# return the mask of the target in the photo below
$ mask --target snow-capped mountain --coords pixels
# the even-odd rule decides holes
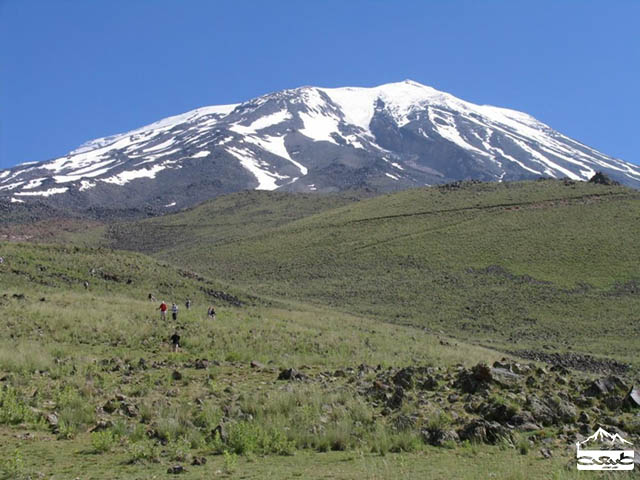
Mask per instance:
[[[247,189],[330,192],[362,186],[384,191],[469,179],[500,181],[548,177],[588,180],[597,170],[624,184],[640,189],[640,167],[608,156],[559,133],[525,113],[496,107],[469,103],[445,93],[409,80],[370,88],[327,88],[305,87],[268,94],[240,104],[206,107],[168,118],[136,130],[90,141],[63,157],[43,162],[23,164],[0,172],[0,196],[13,202],[28,202],[39,198],[60,206],[83,207],[150,207],[170,209],[186,207],[217,195]]]

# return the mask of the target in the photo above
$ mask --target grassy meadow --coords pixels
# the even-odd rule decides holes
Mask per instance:
[[[640,234],[640,193],[621,187],[547,180],[499,184],[468,184],[461,187],[416,189],[354,202],[300,218],[290,213],[293,205],[260,192],[216,200],[191,211],[140,222],[112,226],[103,231],[102,242],[118,248],[133,248],[225,281],[259,296],[297,301],[373,318],[388,323],[412,325],[505,350],[531,349],[566,352],[574,351],[604,356],[612,354],[627,362],[638,363],[640,288],[637,257]],[[242,223],[230,223],[222,211],[242,219]],[[176,235],[190,236],[192,241],[172,241]],[[270,214],[255,211],[256,201]],[[264,216],[278,218],[278,222],[264,222]],[[602,329],[603,322],[616,328]]]
[[[141,479],[173,477],[168,471],[177,465],[185,469],[178,478],[478,478],[580,478],[574,462],[578,415],[593,424],[602,418],[631,434],[640,435],[637,413],[601,398],[570,402],[599,376],[520,360],[508,353],[528,349],[552,353],[577,352],[632,365],[620,381],[637,385],[640,297],[637,256],[640,204],[639,193],[620,187],[543,181],[508,184],[475,184],[414,190],[367,199],[361,195],[321,196],[255,192],[230,195],[174,215],[130,223],[49,229],[46,236],[66,243],[0,243],[0,417],[0,479]],[[503,430],[489,442],[464,437],[465,428],[479,418],[516,418],[548,400],[561,410],[562,419],[539,420],[528,430]],[[495,381],[479,392],[464,390],[459,381],[480,364],[495,364],[521,372],[517,385]],[[162,321],[157,310],[160,300],[179,304],[178,319]],[[181,337],[181,351],[172,353],[168,338],[176,329]],[[461,433],[438,444],[431,435]],[[206,317],[209,305],[216,306],[216,320]],[[614,473],[593,478],[632,478]]]

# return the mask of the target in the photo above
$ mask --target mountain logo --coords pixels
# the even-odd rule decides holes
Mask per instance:
[[[596,432],[581,442],[576,442],[577,470],[633,470],[634,466],[634,451],[632,443],[626,440],[617,433],[611,434],[602,428],[598,428]]]

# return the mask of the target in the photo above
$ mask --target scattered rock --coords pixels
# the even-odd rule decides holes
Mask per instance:
[[[409,430],[415,427],[416,422],[416,418],[404,414],[400,414],[392,420],[393,427],[398,431],[404,431]]]
[[[129,417],[137,417],[138,415],[138,410],[136,406],[131,404],[123,404],[121,409],[124,414]]]
[[[541,428],[541,427],[535,423],[530,422],[526,422],[520,425],[519,424],[519,429],[526,432],[534,431],[542,429]]]
[[[179,474],[186,473],[187,471],[183,466],[179,465],[176,465],[171,467],[167,470],[168,475],[169,474]]]
[[[405,397],[405,390],[401,387],[396,387],[393,394],[387,402],[387,407],[391,409],[397,409],[401,407]]]
[[[407,367],[400,370],[393,376],[392,380],[395,385],[402,388],[407,389],[413,389],[413,380],[414,372],[411,367]]]
[[[490,369],[491,379],[498,384],[505,387],[514,385],[518,383],[521,379],[521,375],[517,374],[506,368],[495,367]]]
[[[476,442],[494,444],[501,440],[510,438],[510,434],[508,430],[497,422],[491,422],[481,419],[474,419],[457,432],[461,440],[468,440],[472,442]]]
[[[174,370],[171,375],[173,380],[181,380],[183,377],[181,373],[177,370]]]
[[[459,373],[456,381],[454,385],[457,388],[466,393],[475,393],[480,390],[486,390],[488,387],[492,379],[491,369],[485,364],[479,363],[470,370],[462,369]]]
[[[550,398],[547,400],[547,404],[553,412],[554,418],[555,423],[571,423],[576,421],[577,415],[577,410],[575,406],[569,401],[558,398]]]
[[[620,378],[616,376],[610,376],[598,379],[591,383],[591,385],[584,391],[584,395],[591,397],[602,397],[614,393],[618,390],[626,391],[628,388]]]
[[[252,361],[250,364],[251,368],[258,369],[263,369],[266,367],[261,363],[256,361]]]
[[[196,369],[200,369],[198,370],[206,369],[209,367],[210,363],[207,359],[196,359],[194,363],[195,370]]]
[[[103,411],[110,414],[116,411],[118,407],[116,403],[112,400],[108,400],[102,407]]]
[[[544,458],[548,459],[552,457],[552,451],[548,448],[545,447],[545,448],[540,449],[540,453]]]
[[[207,459],[204,457],[194,457],[191,463],[191,465],[198,466],[204,465],[207,463]]]
[[[419,382],[418,387],[424,390],[428,390],[431,391],[436,389],[438,385],[438,382],[433,376],[429,375],[425,377],[423,381]]]
[[[599,359],[587,354],[580,354],[571,352],[565,353],[550,353],[531,350],[522,350],[507,352],[513,355],[535,361],[544,362],[553,365],[559,365],[570,369],[605,374],[609,373],[617,375],[626,373],[630,368],[630,365],[626,364],[610,359]]]
[[[59,422],[58,417],[56,413],[50,413],[52,414],[48,414],[45,416],[45,420],[50,429],[54,431],[57,431]]]
[[[88,430],[90,433],[100,431],[106,430],[112,427],[114,423],[109,420],[101,420],[96,423],[96,425],[92,427]]]
[[[540,423],[545,426],[550,426],[553,422],[554,415],[550,408],[544,403],[535,395],[531,395],[527,400],[526,405],[534,419],[536,423]]]
[[[600,171],[594,174],[588,181],[590,183],[598,184],[610,186],[620,185],[620,183],[612,179],[607,175]]]
[[[630,408],[640,408],[640,388],[633,386],[629,391],[624,400],[624,405]]]
[[[305,375],[292,368],[288,368],[290,369],[285,369],[281,371],[278,377],[278,380],[303,380],[307,377]]]
[[[458,443],[460,440],[459,436],[454,430],[448,429],[442,429],[437,428],[433,429],[426,429],[421,432],[421,435],[424,442],[431,445],[440,447],[448,443]]]
[[[226,442],[228,440],[228,436],[225,429],[223,424],[218,424],[211,432],[211,438],[214,439],[218,436],[222,442]]]

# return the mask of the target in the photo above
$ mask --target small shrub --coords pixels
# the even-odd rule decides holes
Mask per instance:
[[[202,406],[201,410],[194,415],[193,422],[194,425],[206,431],[210,431],[220,423],[222,417],[222,413],[219,407],[216,406],[208,402]]]
[[[59,420],[58,427],[57,439],[62,440],[68,440],[73,438],[76,432],[76,429],[63,420]]]
[[[38,417],[31,409],[23,399],[19,397],[18,392],[11,387],[0,390],[0,424],[5,424],[14,425],[22,423],[38,423]]]
[[[187,436],[191,430],[195,428],[190,419],[190,413],[187,407],[170,408],[162,412],[156,423],[156,432],[159,439],[166,441],[175,441],[182,437]]]
[[[91,435],[91,443],[93,448],[96,453],[103,453],[111,451],[116,445],[118,440],[118,436],[114,432],[110,430],[105,430],[103,431],[93,432]]]
[[[241,422],[230,425],[227,444],[231,452],[241,455],[255,452],[258,447],[258,430],[257,426],[249,422]]]
[[[237,362],[242,360],[242,358],[241,354],[235,351],[232,351],[228,352],[225,358],[226,361],[231,362]]]
[[[146,438],[146,429],[144,425],[140,424],[136,424],[129,432],[129,437],[130,441],[134,442],[138,442]]]
[[[188,460],[190,456],[189,451],[191,447],[191,442],[187,438],[182,437],[174,441],[170,442],[166,445],[166,449],[168,453],[168,456],[171,461],[184,462]]]
[[[228,474],[232,474],[235,470],[237,465],[237,455],[226,450],[224,450],[223,455],[223,469],[224,473]]]
[[[529,440],[527,436],[521,434],[516,438],[515,445],[516,448],[521,455],[526,455],[529,453],[530,445]]]
[[[391,451],[392,445],[388,430],[380,425],[378,425],[374,432],[370,441],[371,443],[371,449],[372,453],[376,453],[382,456],[384,456]]]
[[[224,443],[221,438],[219,432],[215,432],[215,434],[209,439],[209,443],[212,449],[213,453],[217,454],[221,454],[225,451],[225,447]]]
[[[418,435],[412,432],[398,432],[391,436],[391,444],[390,451],[395,453],[406,452],[412,452],[417,450],[421,444],[421,440]]]
[[[264,454],[293,455],[295,450],[295,441],[289,439],[282,429],[275,428],[268,432],[265,432],[260,441],[260,448]]]
[[[328,427],[324,434],[324,437],[328,443],[330,451],[343,451],[348,449],[352,440],[350,429],[346,422],[342,422]]]
[[[156,444],[152,441],[147,440],[130,444],[128,449],[129,459],[129,463],[155,463],[159,462],[159,450]]]
[[[450,415],[442,411],[440,411],[428,418],[427,429],[431,431],[441,431],[447,428],[452,423],[452,419]]]
[[[59,410],[59,422],[60,438],[71,438],[79,431],[95,421],[95,410],[87,401],[79,395],[77,391],[70,388],[66,388],[59,393],[57,402]]]
[[[24,467],[24,463],[21,452],[17,449],[16,449],[13,454],[4,459],[0,459],[0,479],[5,480],[15,480],[24,478],[25,474]]]

